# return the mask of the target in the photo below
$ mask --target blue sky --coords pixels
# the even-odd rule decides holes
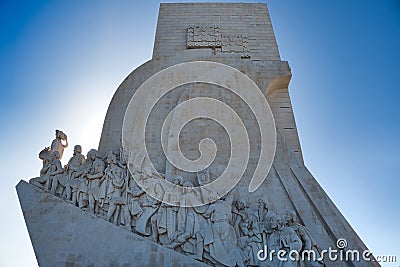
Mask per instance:
[[[400,256],[398,243],[400,239],[399,221],[400,157],[399,65],[400,59],[400,2],[396,0],[351,0],[321,1],[267,0],[282,60],[289,61],[293,76],[290,86],[290,91],[305,161],[307,166],[367,245],[375,254]],[[25,180],[38,175],[41,165],[37,155],[42,148],[50,144],[56,128],[62,129],[68,134],[71,144],[82,144],[84,152],[98,145],[102,125],[111,97],[122,80],[134,69],[151,58],[158,11],[159,1],[21,1],[1,0],[0,5],[0,116],[1,120],[0,143],[2,149],[0,171],[1,202],[4,208],[0,230],[0,266],[37,266],[14,187],[21,178]],[[73,153],[70,147],[64,157],[64,162]]]

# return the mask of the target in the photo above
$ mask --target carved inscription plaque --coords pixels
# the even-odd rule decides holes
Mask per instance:
[[[249,58],[250,56],[248,45],[248,40],[246,34],[235,34],[237,35],[223,33],[220,26],[216,25],[190,25],[187,29],[187,48],[191,49],[196,48],[212,48],[217,53],[241,53],[243,58]]]

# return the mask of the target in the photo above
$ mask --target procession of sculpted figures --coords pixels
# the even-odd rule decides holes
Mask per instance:
[[[268,209],[268,204],[261,198],[255,203],[247,203],[242,199],[235,199],[229,194],[221,198],[216,192],[210,192],[207,196],[208,204],[201,206],[193,206],[189,203],[195,203],[204,197],[197,195],[193,188],[193,184],[181,176],[174,177],[173,183],[183,187],[180,197],[172,194],[163,188],[159,180],[161,176],[137,170],[130,173],[121,149],[117,154],[110,152],[105,158],[101,158],[97,150],[91,149],[84,157],[81,146],[75,145],[72,157],[64,167],[60,162],[64,149],[68,146],[67,135],[56,129],[56,136],[51,145],[40,152],[38,157],[44,162],[39,177],[31,179],[30,183],[90,213],[169,248],[211,265],[218,266],[280,266],[284,267],[295,266],[325,266],[316,260],[292,260],[287,252],[285,260],[280,260],[272,251],[297,251],[300,255],[303,250],[312,251],[318,255],[318,249],[307,228],[296,221],[296,212],[289,210],[280,215]],[[142,180],[145,187],[152,190],[157,198],[150,197],[134,180]],[[173,202],[186,204],[179,206],[170,206],[156,199],[169,199],[169,203]],[[267,252],[269,257],[260,260]],[[264,247],[268,249],[260,254]],[[178,198],[171,201],[171,197]]]

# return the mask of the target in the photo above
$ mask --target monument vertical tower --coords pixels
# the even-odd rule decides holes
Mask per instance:
[[[307,237],[298,236],[303,251],[308,240],[312,249],[319,253],[330,248],[363,252],[367,248],[306,167],[303,158],[288,88],[291,77],[291,72],[288,62],[281,60],[270,17],[266,4],[230,3],[183,3],[179,4],[161,4],[159,14],[152,59],[142,65],[126,77],[113,96],[104,123],[99,148],[99,157],[105,159],[111,150],[125,159],[133,177],[139,173],[173,182],[179,177],[189,185],[195,187],[214,182],[231,170],[230,162],[247,153],[247,160],[242,172],[236,169],[227,181],[238,178],[228,195],[222,201],[232,197],[232,220],[228,222],[227,229],[235,228],[236,240],[245,240],[242,227],[260,227],[258,246],[268,245],[277,228],[271,225],[270,218],[276,213],[282,216],[282,224],[288,223],[286,227],[300,232],[299,227],[306,232]],[[139,217],[132,227],[132,232],[124,231],[55,198],[45,198],[46,194],[21,182],[17,188],[25,218],[38,261],[45,266],[68,262],[83,264],[113,262],[119,264],[173,266],[186,264],[226,266],[263,265],[248,252],[244,258],[232,262],[229,256],[220,255],[204,242],[204,229],[213,228],[214,239],[218,239],[213,220],[204,220],[204,226],[188,231],[188,220],[183,223],[184,231],[172,220],[162,227],[160,218],[169,212],[168,207],[150,211],[142,230],[138,226]],[[179,162],[171,162],[169,155],[179,149],[188,162],[193,162],[212,149],[201,151],[201,142],[206,138],[211,139],[217,149],[212,162],[197,171],[179,168]],[[75,217],[83,224],[86,232],[105,230],[107,237],[86,236],[98,252],[107,252],[111,260],[106,255],[98,258],[86,248],[75,243],[82,239],[81,231],[70,226]],[[178,132],[174,123],[197,109],[192,100],[207,97],[218,101],[208,100],[199,113],[209,115],[218,103],[224,103],[224,109],[216,109],[215,120],[196,114],[182,125]],[[237,130],[228,131],[235,123],[235,116],[229,117],[226,112],[234,110],[247,133],[248,141],[232,139]],[[371,262],[348,260],[338,262],[325,257],[323,261],[326,266],[380,266]],[[49,236],[37,227],[39,221],[42,228],[56,231],[44,218],[50,218],[66,235]],[[99,240],[106,242],[109,237],[108,242],[118,243],[118,249],[109,251]],[[204,258],[195,245],[200,239],[204,244]],[[199,201],[205,202],[212,194],[203,190]],[[49,252],[49,245],[64,253],[57,253],[55,260]],[[178,242],[179,229],[190,235]],[[193,216],[201,218],[206,213],[194,209]],[[239,241],[231,241],[232,251],[240,247]],[[148,247],[152,253],[143,250],[137,254],[138,246]],[[167,190],[161,185],[161,197],[164,201]],[[157,198],[156,185],[151,193],[145,190],[152,197]],[[260,216],[260,203],[268,211]],[[189,106],[190,111],[181,111],[175,108]],[[297,222],[290,223],[288,216],[297,217]],[[266,103],[260,114],[258,103]],[[341,245],[338,241],[346,239],[347,247]],[[268,164],[265,175],[257,169],[262,169]],[[121,220],[121,225],[127,226],[126,218]],[[126,238],[121,244],[116,237]],[[222,189],[218,193],[221,198],[225,193]],[[146,96],[137,101],[137,95]],[[45,215],[39,218],[38,211]],[[252,226],[243,223],[247,220]],[[121,203],[127,207],[130,203]]]

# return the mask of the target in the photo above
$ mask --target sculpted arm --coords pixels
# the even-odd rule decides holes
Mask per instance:
[[[65,138],[65,142],[67,143],[64,145],[64,144],[62,144],[64,148],[67,148],[68,147],[68,141],[67,138]],[[66,137],[66,136],[65,136]]]
[[[102,178],[104,174],[104,170],[105,168],[104,164],[100,164],[96,169],[97,169],[95,174],[89,174],[88,173],[87,178],[92,180],[93,179],[97,179]]]
[[[207,210],[208,209],[207,205],[202,205],[204,206],[195,206],[193,207],[196,213],[200,214],[204,214]]]
[[[131,190],[131,192],[133,197],[137,197],[141,196],[144,192],[141,188],[138,187]]]
[[[58,159],[55,163],[56,167],[56,170],[50,173],[50,175],[55,175],[63,173],[64,169],[63,169],[60,161]]]
[[[215,210],[215,205],[211,204],[208,208],[204,213],[203,216],[207,218],[209,218]]]

